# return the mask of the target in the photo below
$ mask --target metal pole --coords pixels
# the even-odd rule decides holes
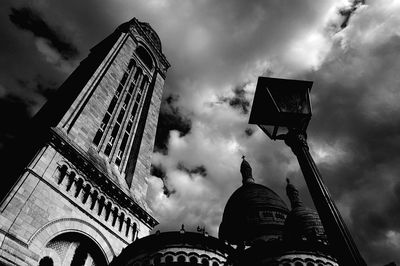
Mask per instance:
[[[329,193],[327,188],[322,181],[322,177],[310,153],[306,138],[306,133],[295,130],[290,130],[289,133],[282,137],[287,145],[291,148],[297,158],[312,198],[322,223],[327,235],[330,246],[340,265],[343,266],[365,266],[366,264],[358,250],[346,226]]]

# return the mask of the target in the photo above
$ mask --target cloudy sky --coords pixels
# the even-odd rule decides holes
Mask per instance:
[[[239,169],[241,155],[245,154],[253,169],[256,181],[273,189],[288,203],[285,194],[285,178],[289,177],[299,188],[306,204],[312,204],[295,157],[284,143],[271,141],[256,127],[247,123],[258,75],[313,80],[314,84],[312,91],[313,117],[308,132],[311,151],[326,182],[361,252],[369,265],[382,265],[391,261],[400,262],[400,95],[400,2],[395,0],[367,0],[364,5],[356,5],[346,0],[315,1],[311,0],[255,0],[251,1],[231,0],[129,0],[95,1],[6,0],[0,2],[0,123],[0,146],[11,139],[88,53],[89,49],[114,30],[116,26],[134,17],[150,23],[162,39],[163,51],[172,65],[168,72],[154,155],[154,176],[149,177],[148,201],[161,224],[159,230],[177,230],[183,222],[188,230],[194,230],[199,225],[204,226],[211,235],[217,235],[224,205],[233,191],[242,184]]]

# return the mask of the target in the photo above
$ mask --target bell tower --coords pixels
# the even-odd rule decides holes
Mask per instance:
[[[159,37],[148,23],[140,22],[135,18],[121,25],[110,35],[90,50],[89,54],[61,86],[54,97],[48,101],[32,120],[23,136],[9,147],[2,161],[7,169],[1,179],[10,181],[11,187],[6,189],[0,207],[0,263],[8,265],[32,265],[52,261],[54,265],[73,265],[77,262],[86,265],[106,265],[127,245],[139,237],[145,237],[157,223],[146,203],[147,179],[149,173],[159,111],[166,72],[170,65],[163,53]]]

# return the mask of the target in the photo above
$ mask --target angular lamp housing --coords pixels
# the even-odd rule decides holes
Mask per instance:
[[[257,124],[271,139],[275,140],[288,132],[289,129],[296,129],[305,132],[311,117],[311,104],[309,95],[313,82],[311,81],[292,80],[263,77],[259,77],[257,84],[251,112],[250,115],[249,124]]]

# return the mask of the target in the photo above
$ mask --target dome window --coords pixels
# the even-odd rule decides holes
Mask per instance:
[[[191,257],[190,260],[190,264],[193,265],[197,265],[197,261],[198,262],[196,257]]]
[[[172,263],[173,261],[173,257],[171,256],[166,256],[165,261],[167,263]]]
[[[184,263],[186,259],[185,260],[185,256],[181,255],[182,256],[179,256],[177,260],[179,264],[180,263]]]
[[[207,259],[203,259],[201,265],[204,266],[209,266],[209,263]]]

